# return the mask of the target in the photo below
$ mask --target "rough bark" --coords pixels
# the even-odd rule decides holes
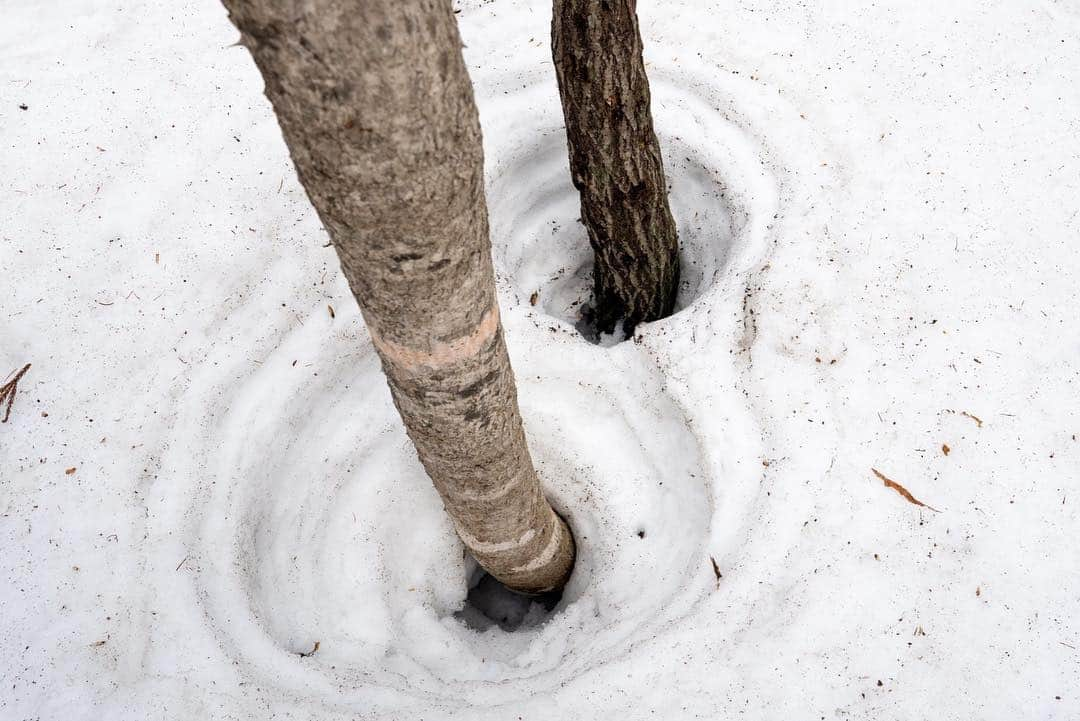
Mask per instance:
[[[582,215],[595,256],[594,273],[593,325],[601,332],[611,332],[620,319],[629,334],[637,323],[661,318],[673,313],[679,275],[677,231],[669,207],[661,154],[650,113],[650,93],[642,56],[642,43],[633,0],[554,0],[552,50],[565,119],[573,184],[580,191]]]
[[[525,440],[496,300],[483,186],[483,162],[479,122],[450,0],[223,0],[261,72],[303,186],[330,235],[380,357],[394,401],[421,460],[467,548],[487,571],[515,591],[538,593],[561,587],[573,566],[574,544],[569,529],[544,498]]]

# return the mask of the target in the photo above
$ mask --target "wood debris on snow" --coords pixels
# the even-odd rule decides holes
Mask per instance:
[[[712,566],[713,571],[716,578],[716,588],[719,589],[720,581],[722,577],[722,574],[716,561],[714,557],[710,556],[710,559]]]
[[[959,415],[965,416],[971,419],[976,422],[978,428],[981,428],[984,422],[978,417],[966,411],[961,411]]]
[[[4,414],[2,419],[0,419],[0,423],[6,423],[9,418],[16,392],[18,382],[29,369],[32,365],[28,362],[22,369],[17,371],[12,378],[0,387],[0,404],[4,404]]]

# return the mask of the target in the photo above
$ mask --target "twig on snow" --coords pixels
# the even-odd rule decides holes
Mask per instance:
[[[18,382],[31,366],[28,362],[22,369],[16,372],[13,378],[0,387],[0,404],[5,404],[6,400],[4,416],[0,422],[5,423],[8,421],[16,392]]]

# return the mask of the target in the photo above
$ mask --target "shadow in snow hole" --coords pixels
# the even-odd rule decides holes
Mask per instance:
[[[468,627],[482,632],[496,625],[504,631],[514,631],[540,625],[548,618],[561,599],[563,592],[557,591],[535,596],[528,596],[512,591],[486,572],[477,568],[463,608],[453,615]]]

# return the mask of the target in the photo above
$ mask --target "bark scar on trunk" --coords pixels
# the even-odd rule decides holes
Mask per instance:
[[[430,350],[413,348],[382,338],[373,328],[369,328],[372,340],[382,357],[388,359],[396,366],[405,370],[415,370],[423,367],[434,369],[457,363],[463,360],[474,356],[491,341],[500,328],[500,318],[497,306],[492,306],[484,314],[480,321],[471,333],[449,342],[433,341]]]

